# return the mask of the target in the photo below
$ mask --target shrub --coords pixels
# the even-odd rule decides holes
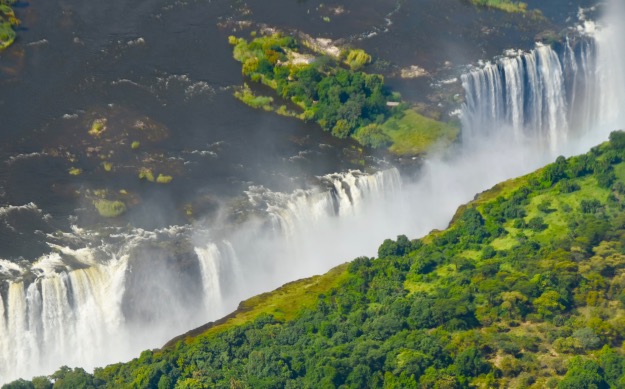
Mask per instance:
[[[392,143],[391,139],[381,128],[378,124],[371,124],[366,126],[358,128],[353,136],[358,142],[365,146],[373,148],[383,148],[387,147]]]
[[[126,212],[126,206],[123,202],[119,201],[114,201],[103,199],[98,199],[93,202],[94,206],[102,217],[112,218],[113,217],[117,217],[121,215]]]
[[[538,231],[537,232],[545,230],[548,226],[548,225],[544,223],[544,219],[541,217],[535,217],[531,219],[527,222],[527,227],[534,231]]]

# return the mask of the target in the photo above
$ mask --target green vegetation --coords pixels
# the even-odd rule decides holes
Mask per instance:
[[[126,205],[121,201],[115,201],[103,199],[97,199],[92,202],[100,215],[100,216],[110,218],[119,216],[126,212]]]
[[[325,55],[317,56],[301,52],[302,47],[294,38],[277,34],[255,38],[249,42],[243,38],[230,37],[229,42],[234,46],[233,53],[235,59],[242,63],[242,73],[252,81],[261,83],[274,89],[279,97],[291,101],[303,111],[298,113],[287,110],[285,105],[276,108],[272,97],[255,95],[247,85],[235,92],[235,96],[249,106],[317,122],[324,130],[339,138],[352,137],[364,145],[374,148],[387,148],[397,155],[412,155],[425,152],[428,146],[441,139],[448,140],[458,134],[451,126],[424,117],[412,110],[406,110],[405,104],[399,104],[400,96],[389,91],[382,76],[357,71],[371,62],[371,56],[361,50],[346,50],[338,60]],[[350,68],[343,68],[340,59]]]
[[[429,150],[436,144],[443,146],[447,146],[455,140],[459,134],[459,129],[449,124],[430,119],[418,114],[415,111],[408,109],[401,114],[391,118],[381,125],[381,130],[391,139],[392,145],[389,151],[399,155],[412,155],[425,153]]]
[[[469,0],[473,5],[497,9],[505,12],[514,13],[525,13],[527,10],[527,4],[523,2],[520,2],[508,0]]]
[[[144,167],[140,169],[138,175],[139,179],[148,181],[149,182],[155,182],[161,184],[166,184],[170,183],[173,179],[173,177],[169,175],[165,175],[160,173],[156,177],[152,169]]]
[[[81,174],[82,174],[82,169],[75,167],[71,167],[68,171],[69,174],[73,176],[77,176]]]
[[[404,236],[385,240],[378,250],[378,258],[361,257],[324,275],[294,282],[241,303],[237,311],[216,323],[211,323],[169,343],[163,350],[146,351],[131,362],[96,369],[93,375],[78,369],[62,368],[53,375],[55,388],[85,387],[104,388],[350,388],[625,388],[625,225],[625,132],[614,132],[607,143],[592,149],[588,154],[567,159],[559,157],[556,162],[532,174],[497,185],[458,210],[449,228],[412,241]],[[19,381],[9,388],[33,387]]]
[[[104,117],[99,119],[95,119],[92,123],[88,132],[91,135],[95,137],[99,137],[106,129],[106,125],[107,121]]]
[[[15,41],[16,35],[14,28],[20,24],[19,19],[17,19],[13,10],[11,6],[17,1],[15,0],[0,0],[0,51],[8,47]]]
[[[131,144],[131,149],[135,150],[139,148],[140,146],[140,142],[138,141],[133,141]]]
[[[173,179],[173,177],[171,176],[161,174],[160,173],[156,179],[156,182],[160,184],[166,184],[170,183]]]
[[[273,109],[272,105],[273,101],[273,97],[263,96],[256,96],[252,91],[247,84],[244,87],[234,93],[235,97],[251,107],[257,109],[261,108],[267,111],[272,111]]]
[[[344,62],[350,67],[350,69],[355,71],[360,69],[372,61],[372,57],[363,50],[358,49],[356,50],[349,50],[346,55]]]
[[[476,6],[499,10],[504,12],[521,14],[524,16],[528,16],[536,20],[544,20],[545,18],[541,11],[537,9],[528,10],[528,6],[525,2],[510,0],[469,0],[470,3]],[[551,35],[551,34],[545,37],[546,39],[545,43],[552,39],[560,39],[555,35]]]
[[[154,174],[151,169],[147,168],[141,168],[138,175],[139,179],[144,180],[144,179],[150,182],[154,182],[155,180]]]

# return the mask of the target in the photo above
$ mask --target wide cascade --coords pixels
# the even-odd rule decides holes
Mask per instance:
[[[618,128],[622,116],[615,105],[623,99],[623,75],[617,70],[622,68],[622,56],[616,45],[617,27],[611,24],[599,31],[592,21],[585,21],[578,28],[569,32],[565,38],[550,45],[539,43],[532,51],[524,53],[513,53],[492,63],[488,63],[462,76],[462,82],[466,95],[466,101],[462,109],[463,141],[470,145],[493,136],[514,141],[534,140],[555,151],[571,137],[580,137],[599,128]]]
[[[339,256],[323,263],[311,261],[301,249],[315,228],[333,228],[337,222],[358,215],[370,201],[389,201],[402,187],[398,170],[391,168],[371,175],[355,171],[319,177],[319,185],[313,189],[286,193],[273,192],[263,187],[251,187],[246,193],[247,220],[229,229],[195,226],[180,226],[154,231],[134,230],[130,231],[116,230],[96,234],[76,227],[71,233],[47,236],[52,252],[27,268],[0,259],[0,276],[6,281],[0,282],[0,382],[52,372],[61,364],[90,367],[131,357],[142,349],[159,346],[176,334],[226,314],[242,299],[298,277],[321,272],[347,259]],[[169,257],[156,247],[166,242],[188,246],[183,254],[172,253]],[[12,207],[4,212],[41,212],[32,204],[28,207]],[[203,300],[205,309],[198,309],[198,302]]]

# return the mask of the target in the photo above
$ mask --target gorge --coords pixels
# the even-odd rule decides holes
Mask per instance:
[[[242,299],[270,290],[292,280],[318,274],[361,255],[373,255],[384,238],[404,234],[417,238],[447,225],[457,208],[478,193],[506,179],[527,173],[562,155],[574,155],[606,140],[611,131],[625,127],[625,115],[620,107],[625,100],[625,52],[620,42],[622,27],[615,20],[624,15],[621,4],[614,0],[600,23],[582,19],[553,44],[540,43],[530,52],[516,52],[472,68],[460,77],[466,98],[461,108],[462,140],[447,151],[427,157],[415,177],[404,177],[389,163],[381,163],[376,171],[363,172],[354,170],[317,176],[313,185],[292,191],[275,191],[261,185],[249,185],[235,211],[228,209],[217,219],[154,229],[124,226],[107,226],[92,230],[74,225],[70,231],[41,234],[50,251],[32,263],[0,260],[0,382],[50,373],[61,365],[80,366],[86,369],[131,358],[144,349],[159,347],[174,336],[230,313]],[[0,208],[0,219],[9,226],[15,214],[27,214],[45,224],[48,216],[35,203]],[[240,216],[235,224],[230,213]]]

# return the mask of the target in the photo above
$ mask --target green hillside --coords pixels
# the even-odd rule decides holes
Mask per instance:
[[[497,185],[458,211],[449,228],[410,242],[405,236],[383,242],[376,258],[359,258],[324,275],[298,281],[243,302],[237,311],[218,322],[202,327],[158,350],[143,352],[137,360],[97,369],[92,376],[79,369],[62,368],[52,376],[55,388],[497,388],[625,388],[625,358],[622,347],[625,335],[625,132],[614,132],[609,142],[592,149],[588,154],[568,159],[560,157],[556,162],[532,174]],[[52,385],[47,378],[37,378],[36,385],[23,381],[4,386],[8,388],[43,388]]]

